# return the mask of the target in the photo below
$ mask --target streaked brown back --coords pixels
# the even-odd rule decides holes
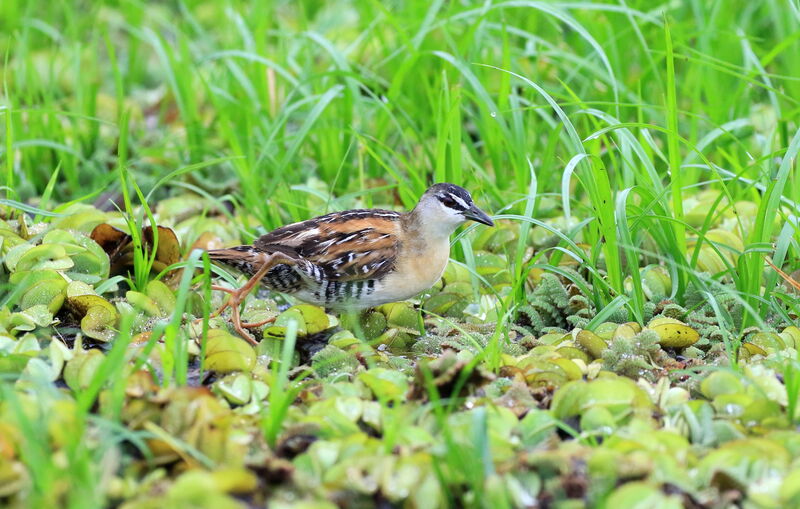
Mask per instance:
[[[256,249],[268,252],[281,251],[293,257],[304,259],[320,267],[327,279],[342,281],[362,279],[378,279],[394,268],[400,244],[398,236],[401,216],[397,212],[375,209],[371,210],[356,210],[334,213],[279,228],[257,239],[253,245]]]

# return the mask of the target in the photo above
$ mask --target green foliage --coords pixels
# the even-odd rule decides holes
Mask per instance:
[[[494,334],[494,327],[490,325],[476,325],[465,323],[456,327],[451,323],[445,322],[429,329],[427,334],[413,344],[412,351],[418,354],[438,354],[448,349],[456,351],[468,351],[474,354],[482,352],[491,342]],[[515,341],[501,341],[501,347],[503,352],[510,355],[521,355],[525,350]]]
[[[421,507],[663,507],[698,506],[797,507],[800,501],[797,460],[800,382],[797,295],[764,260],[791,272],[797,261],[800,53],[797,2],[765,0],[731,8],[719,2],[480,2],[210,2],[58,2],[7,0],[0,3],[0,455],[0,505],[11,507]],[[434,180],[461,184],[498,220],[496,229],[468,227],[456,237],[443,282],[413,301],[382,306],[359,316],[338,316],[278,295],[250,295],[240,310],[246,322],[276,321],[250,330],[261,342],[256,349],[232,333],[227,315],[208,318],[224,296],[211,292],[211,283],[238,286],[242,281],[211,265],[203,249],[250,241],[265,230],[326,212],[359,207],[408,208]]]
[[[329,344],[314,355],[312,359],[312,367],[317,375],[322,378],[337,376],[341,374],[352,375],[356,372],[360,365],[354,356],[333,345]]]
[[[658,335],[653,330],[645,330],[630,338],[619,336],[613,339],[608,348],[603,353],[602,357],[604,369],[635,379],[644,377],[654,382],[655,374],[653,373],[655,358],[661,352]]]
[[[587,296],[578,294],[570,296],[567,287],[557,275],[546,273],[541,276],[541,280],[527,298],[529,303],[519,307],[518,311],[523,318],[523,323],[530,327],[534,334],[539,334],[550,328],[566,329],[576,327],[585,327],[594,316],[595,312],[592,305]]]

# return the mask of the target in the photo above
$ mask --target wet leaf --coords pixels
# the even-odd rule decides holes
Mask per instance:
[[[233,374],[221,379],[214,384],[214,389],[230,402],[239,405],[243,405],[250,401],[252,393],[252,381],[249,376],[243,373]]]
[[[42,240],[43,244],[57,244],[64,248],[68,257],[73,261],[74,265],[67,273],[70,278],[80,280],[89,283],[96,283],[109,276],[110,263],[108,256],[97,243],[90,238],[80,233],[74,234],[68,231],[55,229],[49,231]]]
[[[423,307],[426,311],[437,315],[457,318],[463,316],[463,312],[469,302],[458,294],[443,291],[435,294],[425,300]]]
[[[10,282],[21,287],[21,295],[18,304],[20,308],[24,310],[36,305],[44,305],[52,313],[56,313],[63,305],[66,295],[67,282],[60,274],[53,270],[42,270],[40,271],[31,271],[17,272],[11,275]]]
[[[594,331],[599,337],[605,341],[611,340],[618,327],[618,324],[610,322],[604,322],[599,325]]]
[[[110,259],[112,264],[117,261],[121,251],[131,239],[129,235],[123,231],[106,223],[102,223],[93,228],[90,238],[106,252]]]
[[[176,303],[176,298],[174,293],[167,285],[162,282],[157,280],[153,280],[148,283],[146,289],[147,296],[155,305],[158,310],[158,316],[168,316],[174,311]]]
[[[152,509],[156,507],[165,507],[207,509],[244,509],[244,505],[231,496],[227,494],[223,488],[227,486],[242,486],[242,479],[248,478],[246,486],[256,482],[252,475],[243,477],[239,475],[233,474],[227,476],[199,470],[189,470],[181,475],[174,483],[170,484],[166,493],[161,493],[125,505],[124,509]]]
[[[238,371],[249,371],[255,366],[256,356],[254,349],[242,339],[233,336],[224,330],[217,329],[213,329],[208,332],[206,351],[205,367],[210,370],[222,373],[226,373]]]
[[[20,245],[25,245],[27,242],[14,231],[8,227],[8,224],[4,222],[0,222],[0,255],[5,255],[13,248]]]
[[[581,330],[577,335],[576,339],[581,346],[595,359],[602,358],[603,353],[608,347],[607,343],[598,335],[588,330]]]
[[[51,227],[66,230],[73,230],[88,233],[99,224],[109,220],[109,214],[89,205],[81,203],[74,203],[61,212],[67,217],[56,218],[51,222]]]
[[[667,270],[663,267],[659,265],[650,265],[641,270],[642,282],[642,287],[645,295],[650,301],[657,302],[667,297],[671,290],[671,278]]]
[[[88,388],[97,370],[103,362],[105,357],[101,351],[97,349],[90,349],[77,354],[67,362],[64,371],[64,379],[67,385],[74,391],[83,390]]]
[[[658,507],[660,509],[681,509],[684,507],[679,497],[675,496],[665,495],[659,487],[651,485],[645,482],[631,482],[623,485],[616,489],[610,496],[607,501],[608,507],[613,507],[623,509],[646,509]]]
[[[715,371],[705,378],[701,384],[701,391],[706,398],[713,399],[719,395],[740,393],[743,389],[743,385],[737,376],[730,372],[726,371]]]
[[[561,346],[556,348],[556,352],[565,359],[577,359],[581,360],[585,364],[589,364],[592,359],[582,350],[573,346]]]
[[[612,339],[616,339],[620,338],[627,339],[632,339],[637,335],[637,330],[633,327],[627,324],[622,324],[615,330]]]
[[[518,362],[517,367],[523,371],[525,378],[529,383],[535,386],[550,385],[559,386],[567,382],[569,377],[566,371],[556,363],[554,358],[548,358],[537,354],[537,352],[532,352],[531,354],[523,358]]]
[[[161,316],[161,310],[156,302],[151,298],[145,294],[137,291],[130,290],[126,292],[125,297],[128,303],[141,312],[142,312],[151,317],[157,317]]]
[[[578,365],[569,358],[554,358],[551,362],[561,368],[566,375],[569,380],[576,380],[581,379],[583,375],[582,371]],[[562,349],[558,349],[560,354]]]
[[[370,342],[374,346],[378,346],[382,348],[386,348],[393,352],[402,352],[407,351],[409,346],[413,341],[414,336],[400,329],[392,328],[387,330],[382,334]]]
[[[110,308],[104,304],[100,305],[94,305],[89,307],[80,322],[81,329],[84,334],[89,337],[97,340],[106,342],[111,341],[116,333],[115,326],[118,316],[116,310]]]
[[[9,332],[14,331],[32,331],[39,327],[45,327],[50,325],[54,322],[52,312],[43,304],[35,304],[22,311],[16,313],[12,313],[6,308],[0,310],[0,332],[5,331]]]
[[[661,323],[654,325],[652,323],[647,326],[657,333],[660,339],[660,343],[663,347],[672,348],[682,348],[695,344],[700,338],[699,333],[687,325],[680,323]]]
[[[419,335],[419,318],[416,310],[407,303],[393,303],[380,306],[376,309],[381,312],[386,316],[387,326],[394,328],[406,333]]]
[[[343,343],[341,340],[331,342],[331,343],[315,354],[312,359],[312,366],[317,375],[322,378],[342,374],[350,374],[354,373],[359,369],[361,365],[354,355],[337,346]],[[347,342],[345,346],[359,344],[357,339],[354,343]]]
[[[71,281],[66,290],[68,307],[74,315],[80,318],[81,329],[86,336],[101,341],[111,341],[115,332],[114,327],[119,316],[115,307],[105,299],[95,294],[93,289],[88,285],[80,281]]]
[[[718,449],[711,452],[701,460],[698,466],[700,479],[708,483],[713,483],[715,478],[719,480],[719,474],[724,474],[742,486],[758,481],[762,473],[771,470],[777,473],[785,471],[791,459],[789,452],[778,443],[764,438],[747,438],[739,440],[734,440],[721,445]]]
[[[327,330],[332,326],[329,318],[322,308],[312,305],[302,304],[291,307],[279,315],[275,320],[273,326],[268,327],[265,331],[265,337],[269,337],[277,339],[282,339],[285,335],[285,329],[290,321],[296,321],[298,328],[297,336],[302,337],[318,333]]]
[[[360,326],[366,339],[374,339],[384,332],[387,326],[387,320],[384,314],[377,311],[366,311],[360,318]],[[342,324],[347,327],[347,322],[343,320]]]
[[[588,381],[581,380],[569,382],[554,393],[551,410],[556,418],[563,419],[573,416],[579,416],[592,407],[601,407],[607,409],[617,422],[632,415],[646,416],[650,413],[651,403],[649,397],[632,380],[622,377],[611,376]]]
[[[219,489],[227,493],[236,494],[243,494],[253,492],[259,485],[259,480],[255,474],[251,471],[243,468],[234,468],[228,467],[215,470],[212,474],[214,482]]]
[[[617,426],[616,420],[610,411],[606,408],[602,406],[591,406],[581,415],[580,420],[581,430],[601,432],[605,434],[609,434],[615,430]]]
[[[358,378],[365,383],[379,400],[397,400],[403,398],[407,393],[409,388],[409,384],[405,376],[401,373],[396,371],[383,368],[373,368],[365,372],[359,374]]]
[[[10,270],[14,272],[20,271],[57,270],[65,270],[74,266],[74,262],[67,256],[65,248],[62,246],[54,244],[43,244],[26,249],[11,267],[10,262],[11,253],[7,256],[6,263]]]
[[[800,328],[793,326],[789,326],[782,331],[780,335],[784,343],[788,346],[796,349],[800,348]]]
[[[31,359],[31,357],[27,355],[17,354],[0,354],[0,374],[6,374],[15,375],[21,373]]]
[[[749,338],[748,343],[749,343],[758,347],[762,350],[768,353],[781,351],[785,349],[786,345],[780,335],[774,333],[758,332]]]
[[[751,357],[757,355],[766,356],[767,354],[766,350],[757,345],[750,343],[745,342],[741,346],[739,350],[739,354],[741,358],[747,359]]]

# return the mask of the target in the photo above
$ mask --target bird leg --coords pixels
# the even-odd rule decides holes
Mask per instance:
[[[219,308],[209,316],[214,317],[219,315],[226,309],[230,307],[232,311],[231,321],[237,333],[253,345],[259,344],[256,341],[245,329],[258,327],[274,321],[275,317],[260,322],[250,323],[242,323],[239,308],[240,303],[244,300],[248,293],[260,282],[270,269],[279,264],[284,263],[292,263],[292,260],[282,253],[272,253],[265,256],[258,270],[241,288],[235,290],[213,284],[210,289],[222,291],[229,294],[230,298]]]
[[[765,260],[784,280],[791,286],[796,290],[800,290],[800,282],[797,281],[788,274],[776,266],[770,261],[765,258]]]
[[[276,316],[257,322],[253,322],[241,323],[242,328],[255,328],[260,327],[267,324],[272,323],[276,320],[277,316]]]

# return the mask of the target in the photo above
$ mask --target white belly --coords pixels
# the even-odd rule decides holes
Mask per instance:
[[[402,301],[415,296],[433,285],[407,285],[393,284],[392,279],[388,277],[381,281],[376,281],[371,292],[364,291],[360,297],[345,297],[334,300],[327,300],[323,294],[305,289],[290,294],[300,300],[312,304],[336,310],[357,310],[369,308],[388,303]]]
[[[427,245],[422,249],[402,253],[399,257],[401,262],[396,265],[393,271],[380,280],[373,280],[371,289],[363,281],[360,286],[351,287],[349,292],[345,292],[342,287],[335,287],[326,298],[327,288],[302,288],[292,294],[300,300],[317,305],[339,310],[357,310],[409,299],[430,288],[441,278],[449,260],[449,239],[445,238],[440,242]],[[341,285],[346,283],[329,282],[328,284]]]

